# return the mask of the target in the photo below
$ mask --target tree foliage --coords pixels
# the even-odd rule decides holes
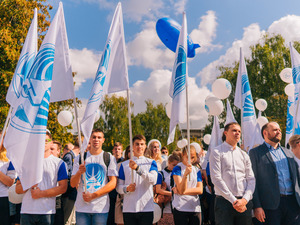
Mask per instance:
[[[285,44],[284,38],[280,35],[274,35],[266,34],[257,44],[251,47],[251,58],[245,59],[252,95],[254,103],[257,99],[262,98],[268,102],[268,106],[265,112],[263,113],[269,120],[278,122],[283,132],[283,140],[285,137],[287,102],[287,97],[283,90],[287,84],[281,80],[279,74],[284,68],[291,67],[290,54],[289,49]],[[233,105],[236,83],[238,72],[239,62],[237,61],[231,66],[223,66],[218,69],[221,71],[221,77],[229,80],[232,86],[232,92],[229,98],[231,103],[234,115],[238,122],[241,122],[240,110]],[[299,43],[295,43],[295,47],[299,50]]]
[[[99,128],[104,131],[106,140],[103,146],[105,150],[111,151],[115,142],[121,142],[125,148],[129,143],[129,131],[127,98],[122,97],[118,97],[115,95],[109,96],[105,96],[104,100],[100,106],[101,116],[99,120],[95,123],[94,128]],[[146,103],[147,107],[145,112],[138,113],[137,115],[131,114],[132,126],[132,130],[133,136],[137,134],[143,134],[146,138],[147,142],[153,139],[158,139],[162,144],[166,146],[169,132],[169,119],[166,114],[165,107],[162,103],[154,106],[152,100],[148,100],[144,103]],[[176,148],[176,140],[172,145],[167,146],[172,150]],[[179,139],[179,132],[177,129],[175,140]],[[133,107],[133,103],[131,103],[131,107]]]

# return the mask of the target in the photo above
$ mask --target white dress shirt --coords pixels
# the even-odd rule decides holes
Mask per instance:
[[[223,143],[212,150],[209,158],[211,178],[214,185],[216,195],[222,196],[230,202],[233,203],[238,197],[242,197],[248,201],[252,199],[252,196],[255,189],[255,179],[251,164],[250,158],[246,152],[242,150],[237,146],[233,147],[226,142]]]

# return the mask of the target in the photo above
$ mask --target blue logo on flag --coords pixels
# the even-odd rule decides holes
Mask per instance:
[[[39,51],[29,72],[28,77],[23,83],[17,108],[14,112],[11,122],[12,126],[24,132],[33,133],[44,133],[47,125],[49,105],[50,101],[51,84],[52,80],[53,67],[55,48],[53,44],[44,44]]]
[[[291,134],[293,130],[293,117],[290,113],[290,106],[295,103],[293,102],[289,100],[288,99],[287,115],[286,130],[286,132],[287,134]]]
[[[111,45],[110,40],[107,45],[103,54],[102,53],[101,61],[98,68],[96,77],[94,81],[93,88],[93,94],[90,98],[88,103],[96,102],[100,100],[102,98],[103,92],[103,86],[105,82],[106,76],[107,71],[110,57],[111,51]]]
[[[296,67],[293,67],[292,72],[293,79],[293,83],[296,84],[300,82],[300,66]]]
[[[175,63],[176,65],[175,76],[175,80],[173,81],[174,85],[173,95],[172,97],[174,98],[185,89],[186,79],[186,57],[187,59],[185,48],[184,50],[183,46],[179,46],[178,53],[178,55]]]
[[[242,75],[242,87],[243,105],[243,117],[244,121],[251,120],[252,118],[255,114],[254,110],[254,106],[252,96],[251,94],[249,82],[247,74],[246,73]]]
[[[102,186],[104,182],[105,177],[106,177],[104,168],[100,165],[96,163],[91,163],[86,165],[86,176],[87,186],[87,190],[92,193],[100,189]]]
[[[35,55],[33,52],[30,56],[28,52],[22,56],[19,61],[19,63],[16,69],[16,76],[13,77],[12,84],[13,90],[17,98],[19,98],[20,94],[20,87],[22,87],[24,81],[27,77],[29,71],[34,61]]]

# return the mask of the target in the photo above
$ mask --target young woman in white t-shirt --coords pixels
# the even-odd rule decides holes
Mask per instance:
[[[188,225],[197,225],[201,224],[201,211],[199,195],[203,193],[203,187],[201,174],[200,170],[196,167],[191,165],[197,160],[196,149],[191,145],[190,148],[191,164],[188,163],[188,151],[186,146],[183,150],[182,157],[182,162],[175,166],[172,172],[174,183],[176,188],[173,189],[174,193],[174,198],[172,202],[173,209],[173,213],[175,225],[179,225],[183,224]]]
[[[155,187],[156,193],[161,195],[166,196],[164,200],[166,199],[170,199],[172,195],[171,188],[171,176],[173,168],[180,162],[180,156],[177,155],[179,154],[172,153],[168,158],[168,166],[161,171],[159,172],[158,177],[157,185]],[[158,225],[174,225],[173,215],[172,214],[170,201],[164,205],[162,218],[159,220]],[[163,187],[167,186],[166,187],[166,188]]]

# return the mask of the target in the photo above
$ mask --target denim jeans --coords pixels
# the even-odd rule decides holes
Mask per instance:
[[[108,216],[108,213],[88,213],[76,212],[76,224],[79,225],[106,225]]]
[[[21,224],[24,225],[52,225],[54,222],[54,214],[21,214]]]

